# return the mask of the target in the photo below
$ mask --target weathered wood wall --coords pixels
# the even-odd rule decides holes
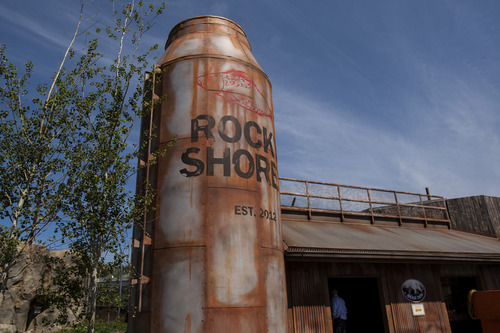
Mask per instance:
[[[482,290],[500,290],[500,265],[485,265],[481,267],[483,272],[482,277]]]
[[[484,290],[500,290],[500,265],[455,263],[443,264],[409,263],[365,263],[286,261],[286,268],[288,287],[289,315],[289,332],[332,332],[328,290],[328,278],[357,277],[365,277],[376,278],[379,283],[379,291],[382,302],[383,319],[386,332],[451,332],[450,325],[441,287],[441,277],[476,277],[478,282],[478,288]],[[425,310],[425,316],[417,317],[413,316],[410,302],[403,297],[401,287],[404,281],[411,278],[418,279],[426,286],[427,294],[423,302]]]
[[[448,210],[453,229],[496,237],[500,238],[500,197],[480,196],[475,196],[473,197],[469,197],[453,199],[448,199],[447,202]]]

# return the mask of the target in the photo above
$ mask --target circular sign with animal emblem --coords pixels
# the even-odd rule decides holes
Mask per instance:
[[[403,296],[409,301],[414,302],[419,302],[423,300],[425,298],[426,294],[426,289],[424,285],[419,281],[415,279],[409,279],[405,281],[404,281],[401,288]]]

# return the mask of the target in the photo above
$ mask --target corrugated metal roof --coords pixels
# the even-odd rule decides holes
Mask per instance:
[[[286,243],[286,256],[319,256],[323,257],[372,259],[435,260],[495,261],[500,263],[500,243],[497,239],[458,231],[443,229],[430,229],[380,226],[339,223],[315,222],[311,221],[305,222],[283,219],[283,238]]]

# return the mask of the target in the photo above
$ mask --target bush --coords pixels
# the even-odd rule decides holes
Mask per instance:
[[[95,333],[121,333],[127,331],[127,323],[120,321],[116,321],[112,322],[96,322],[95,327]],[[87,333],[87,324],[82,324],[70,329],[65,329],[58,332],[60,333]]]

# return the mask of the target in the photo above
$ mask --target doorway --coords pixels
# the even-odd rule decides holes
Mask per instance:
[[[352,333],[363,333],[367,332],[376,333],[381,333],[385,332],[384,318],[382,310],[382,304],[380,296],[378,282],[376,278],[366,278],[328,278],[329,295],[333,289],[338,289],[338,295],[344,299],[347,309],[347,332]]]

